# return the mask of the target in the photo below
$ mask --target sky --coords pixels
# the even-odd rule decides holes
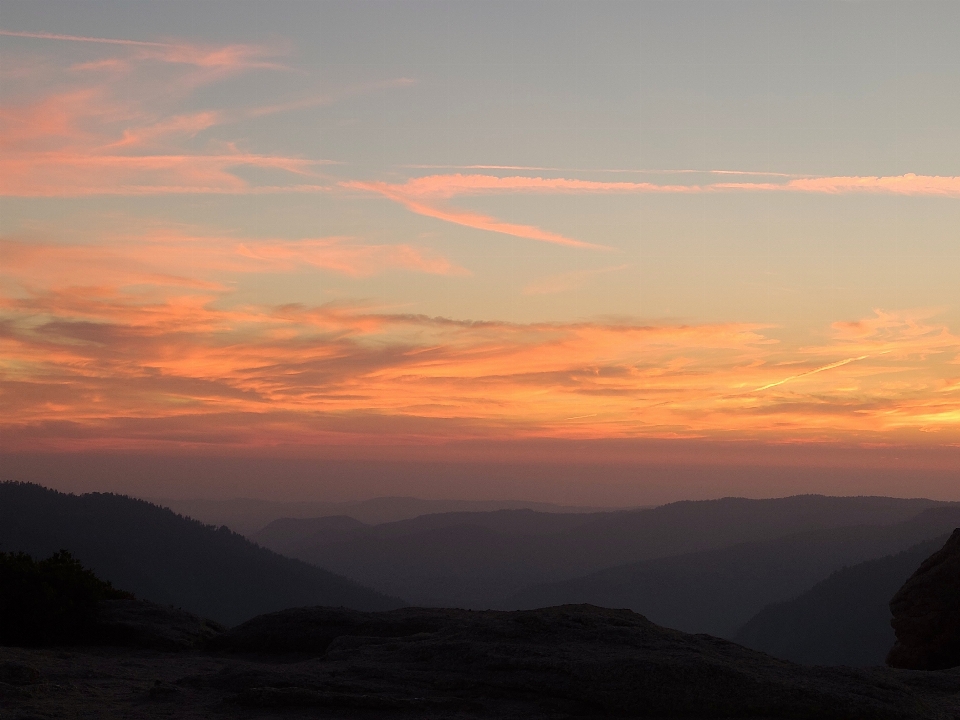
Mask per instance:
[[[531,494],[554,500],[547,480],[521,482],[551,466],[595,467],[563,481],[577,503],[599,492],[596,467],[616,464],[622,501],[703,493],[703,473],[727,478],[731,465],[768,468],[749,484],[753,494],[782,492],[769,473],[795,473],[792,490],[960,496],[960,4],[953,2],[248,2],[4,2],[0,24],[0,441],[10,476],[49,471],[51,458],[71,457],[68,467],[118,455],[146,467],[157,458],[249,458],[280,463],[245,482],[243,493],[272,493],[283,462],[387,462],[462,463],[474,479],[444,486],[448,465],[427,488],[400,478],[356,493]],[[696,464],[697,483],[645,478],[642,467]],[[348,496],[358,480],[349,473],[320,487],[298,479],[297,493]],[[526,468],[487,488],[476,464]],[[196,466],[186,494],[227,492]],[[796,468],[830,468],[814,483]],[[111,488],[126,486],[115,470],[101,471]],[[707,482],[717,495],[736,487]]]

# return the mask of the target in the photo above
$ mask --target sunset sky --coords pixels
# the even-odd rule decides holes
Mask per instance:
[[[960,2],[256,2],[56,3],[4,1],[0,21],[0,446],[5,454],[110,453],[271,458],[380,457],[546,462],[572,451],[601,462],[610,447],[656,448],[661,459],[709,446],[707,466],[733,452],[746,464],[784,451],[788,466],[847,451],[849,462],[882,466],[893,447],[907,476],[912,464],[960,481]]]

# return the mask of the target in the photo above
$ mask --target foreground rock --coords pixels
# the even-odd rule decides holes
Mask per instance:
[[[101,602],[97,624],[97,644],[129,646],[169,651],[178,651],[202,649],[214,638],[225,630],[223,626],[180,609],[134,599],[116,599]]]
[[[132,612],[139,620],[122,622],[140,628],[173,622],[173,629],[158,634],[183,639],[176,654],[141,647],[45,648],[0,648],[0,705],[10,717],[181,718],[514,718],[621,717],[883,719],[952,720],[960,715],[960,671],[918,672],[879,668],[867,670],[801,667],[710,636],[695,636],[658,627],[634,612],[585,606],[567,606],[520,612],[407,609],[372,614],[332,608],[303,608],[262,616],[224,633],[196,627],[196,619],[156,615],[152,625],[128,606],[117,613]]]
[[[890,607],[893,617],[892,624],[898,639],[886,660],[893,667],[926,670],[942,669],[960,666],[960,529],[956,529],[943,548],[927,559],[891,600]]]

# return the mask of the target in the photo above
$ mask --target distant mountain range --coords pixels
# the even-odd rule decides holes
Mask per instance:
[[[863,525],[807,531],[778,538],[737,544],[729,547],[623,565],[562,582],[533,586],[505,600],[502,607],[525,609],[572,603],[589,603],[607,607],[624,607],[640,612],[658,624],[690,632],[700,632],[728,638],[734,637],[742,626],[767,605],[792,599],[839,569],[871,559],[883,557],[949,532],[960,524],[960,507],[930,508],[907,521],[890,525]],[[894,580],[887,601],[899,587]],[[900,584],[911,574],[912,568],[900,577]]]
[[[669,628],[729,638],[779,657],[815,664],[876,664],[892,643],[887,602],[903,581],[960,521],[960,504],[918,499],[805,496],[766,500],[728,499],[677,503],[650,509],[596,512],[543,512],[527,509],[436,513],[375,525],[348,514],[277,519],[252,535],[255,543],[224,527],[216,528],[143,501],[110,494],[66,495],[34,485],[0,483],[0,550],[29,552],[39,559],[66,548],[98,575],[146,600],[177,606],[231,625],[261,613],[299,606],[330,605],[369,611],[407,605],[513,610],[581,603],[634,610]],[[393,498],[383,506],[398,510]]]
[[[65,548],[98,575],[146,600],[179,606],[230,626],[259,614],[296,606],[315,605],[343,606],[363,610],[383,610],[405,606],[405,601],[376,592],[344,577],[294,559],[283,557],[223,527],[218,529],[178,515],[168,509],[123,496],[94,493],[79,496],[61,493],[28,483],[0,483],[0,551],[23,551],[39,559]]]
[[[351,517],[366,524],[377,524],[400,521],[430,514],[457,512],[486,512],[508,509],[529,509],[544,513],[575,513],[605,511],[612,508],[571,506],[529,501],[482,501],[439,499],[424,499],[400,496],[396,497],[380,497],[361,501],[335,502],[306,501],[282,502],[245,498],[213,499],[143,498],[149,501],[209,524],[226,525],[237,532],[249,537],[273,521],[283,518],[317,518],[342,515]]]
[[[669,624],[648,607],[637,606],[637,586],[584,598],[575,580],[605,570],[613,580],[620,566],[782,538],[799,533],[823,531],[819,548],[805,564],[800,583],[788,583],[720,623],[695,616],[667,618],[683,629],[731,633],[768,603],[793,597],[845,564],[890,554],[945,531],[905,527],[901,540],[893,530],[888,541],[870,541],[867,530],[856,551],[841,550],[849,536],[828,531],[857,526],[890,526],[910,520],[925,510],[946,505],[932,501],[868,497],[847,498],[799,496],[773,500],[728,499],[677,503],[646,510],[593,513],[540,513],[529,510],[439,514],[372,526],[341,520],[282,520],[274,523],[252,537],[267,547],[342,574],[418,605],[478,608],[531,607],[533,586],[568,581],[573,584],[550,591],[538,590],[537,603],[592,602],[649,613],[654,621]],[[688,576],[693,592],[710,574]],[[697,572],[697,560],[689,557],[681,561]],[[583,582],[582,589],[592,591],[596,577]],[[803,538],[797,538],[796,553],[802,554]],[[770,563],[775,563],[777,551],[771,550]],[[743,551],[763,555],[762,548]],[[727,565],[735,567],[735,550]],[[663,561],[659,567],[668,568],[672,562]]]

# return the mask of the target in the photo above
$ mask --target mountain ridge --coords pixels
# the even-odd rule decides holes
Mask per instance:
[[[46,557],[65,547],[96,574],[141,597],[162,604],[173,604],[228,625],[265,612],[308,604],[345,605],[367,610],[389,609],[406,605],[404,601],[378,592],[349,579],[258,546],[223,526],[216,528],[138,499],[112,494],[69,495],[32,484],[0,482],[0,550],[25,552],[35,557]]]

